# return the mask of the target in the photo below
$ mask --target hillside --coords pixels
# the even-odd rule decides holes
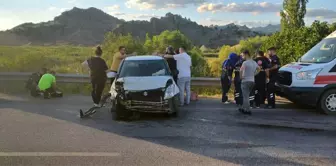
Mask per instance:
[[[36,24],[30,23],[26,23],[13,28],[6,33],[16,34],[16,35],[27,38],[33,45],[46,45],[63,44],[86,45],[92,45],[99,44],[103,39],[105,33],[112,30],[122,23],[122,21],[105,13],[100,10],[95,8],[81,9],[77,8],[73,8],[72,10],[64,12],[59,16],[55,17],[53,21],[45,22]]]
[[[196,23],[179,15],[175,15],[171,13],[167,13],[164,17],[158,18],[153,18],[149,21],[134,21],[126,22],[117,28],[112,31],[114,32],[124,34],[131,33],[132,35],[141,39],[145,39],[146,33],[149,33],[149,35],[156,35],[160,34],[163,30],[180,30],[184,34],[190,39],[192,40],[194,44],[199,46],[204,45],[208,47],[214,48],[219,47],[225,44],[228,45],[234,45],[238,43],[241,39],[245,39],[249,37],[256,36],[258,33],[253,32],[249,29],[240,29],[238,26],[234,25],[223,28],[211,27],[203,26]]]
[[[5,32],[0,32],[0,45],[22,45],[26,44],[37,45],[51,45],[62,44],[83,45],[90,46],[98,44],[102,42],[104,38],[104,34],[109,31],[112,31],[116,33],[126,34],[130,33],[134,36],[144,40],[147,32],[151,35],[157,35],[166,30],[179,30],[189,38],[190,38],[195,45],[204,45],[213,48],[219,47],[225,44],[228,45],[235,45],[241,40],[250,37],[258,35],[258,33],[252,31],[248,28],[244,26],[239,26],[232,24],[221,28],[215,27],[208,27],[200,25],[179,15],[175,15],[171,13],[167,13],[164,17],[158,18],[153,18],[149,21],[132,21],[126,22],[117,18],[107,14],[100,10],[95,8],[82,9],[74,8],[73,9],[62,13],[60,16],[56,17],[51,21],[36,24],[30,23],[25,23]]]
[[[257,32],[268,35],[271,34],[275,33],[276,32],[280,31],[280,24],[276,25],[272,25],[270,24],[265,27],[257,27],[251,28],[251,30]]]
[[[30,44],[29,40],[25,37],[14,34],[16,33],[4,32],[0,32],[0,45],[14,46],[19,45],[25,45]]]

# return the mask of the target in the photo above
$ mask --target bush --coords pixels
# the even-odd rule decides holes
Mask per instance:
[[[302,27],[298,29],[289,29],[285,31],[276,33],[267,39],[262,46],[262,49],[265,50],[271,47],[277,47],[277,53],[281,60],[282,64],[287,64],[298,60],[298,58],[302,56],[325,37],[330,34],[333,30],[333,26],[331,26],[324,22],[315,21],[310,27]]]
[[[165,30],[167,31],[163,31],[160,35],[154,36],[151,39],[147,33],[146,38],[146,40],[144,46],[144,48],[149,54],[155,52],[161,52],[161,53],[165,52],[167,46],[171,46],[174,48],[178,48],[182,46],[183,46],[188,50],[192,49],[193,46],[191,41],[183,34],[179,31],[178,30],[172,31],[171,31]]]
[[[192,59],[192,77],[210,77],[213,75],[209,72],[211,71],[205,58],[204,58],[200,49],[196,47],[194,47],[189,53]]]
[[[139,39],[135,39],[129,34],[125,36],[119,34],[115,34],[111,32],[110,32],[106,34],[105,37],[103,44],[104,57],[109,60],[112,60],[114,54],[119,51],[119,47],[121,46],[125,46],[127,54],[130,54],[134,52],[137,52],[138,55],[142,55],[146,52],[143,46],[143,45]]]

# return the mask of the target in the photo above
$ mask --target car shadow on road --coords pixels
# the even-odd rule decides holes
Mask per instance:
[[[219,109],[226,110],[224,106],[216,100],[206,100],[202,99],[196,102],[193,102],[188,106],[181,108],[181,112],[179,117],[173,118],[158,114],[143,114],[139,120],[128,122],[112,120],[111,114],[107,108],[100,109],[92,118],[86,119],[80,119],[78,113],[79,107],[90,108],[90,98],[86,96],[72,96],[62,98],[64,99],[43,100],[34,99],[27,102],[14,101],[0,105],[1,108],[11,108],[20,110],[31,113],[38,114],[78,124],[123,136],[139,139],[189,152],[238,164],[247,165],[256,165],[256,158],[252,158],[247,155],[242,157],[238,157],[234,155],[228,155],[223,152],[230,151],[242,151],[252,153],[258,156],[258,165],[272,165],[275,163],[280,163],[283,165],[306,165],[273,156],[264,153],[260,153],[250,148],[273,146],[275,145],[261,145],[254,143],[249,143],[238,141],[230,143],[216,140],[211,137],[216,137],[216,133],[211,134],[202,134],[202,132],[209,133],[201,127],[214,128],[222,127],[215,124],[209,124],[205,122],[196,122],[187,118],[197,116],[197,112],[202,113],[209,111],[211,116],[212,112],[217,114]],[[196,110],[196,114],[192,115],[194,110]],[[229,105],[228,109],[235,106]],[[206,108],[214,108],[209,110]]]

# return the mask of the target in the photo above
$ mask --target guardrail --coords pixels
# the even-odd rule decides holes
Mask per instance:
[[[57,82],[64,83],[88,83],[90,82],[89,77],[89,75],[75,74],[56,74]],[[22,72],[0,72],[0,81],[24,81],[28,80],[28,79],[31,74],[32,73]],[[201,77],[192,77],[191,80],[191,85],[196,86],[220,86],[220,80],[219,78]]]

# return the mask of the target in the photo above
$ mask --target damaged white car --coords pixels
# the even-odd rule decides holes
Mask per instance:
[[[133,112],[166,113],[170,115],[177,116],[179,109],[179,90],[171,75],[167,62],[162,57],[156,56],[134,56],[125,58],[119,67],[119,71],[114,82],[111,87],[110,92],[113,105],[111,110],[116,118],[114,119],[127,118],[132,115]]]

